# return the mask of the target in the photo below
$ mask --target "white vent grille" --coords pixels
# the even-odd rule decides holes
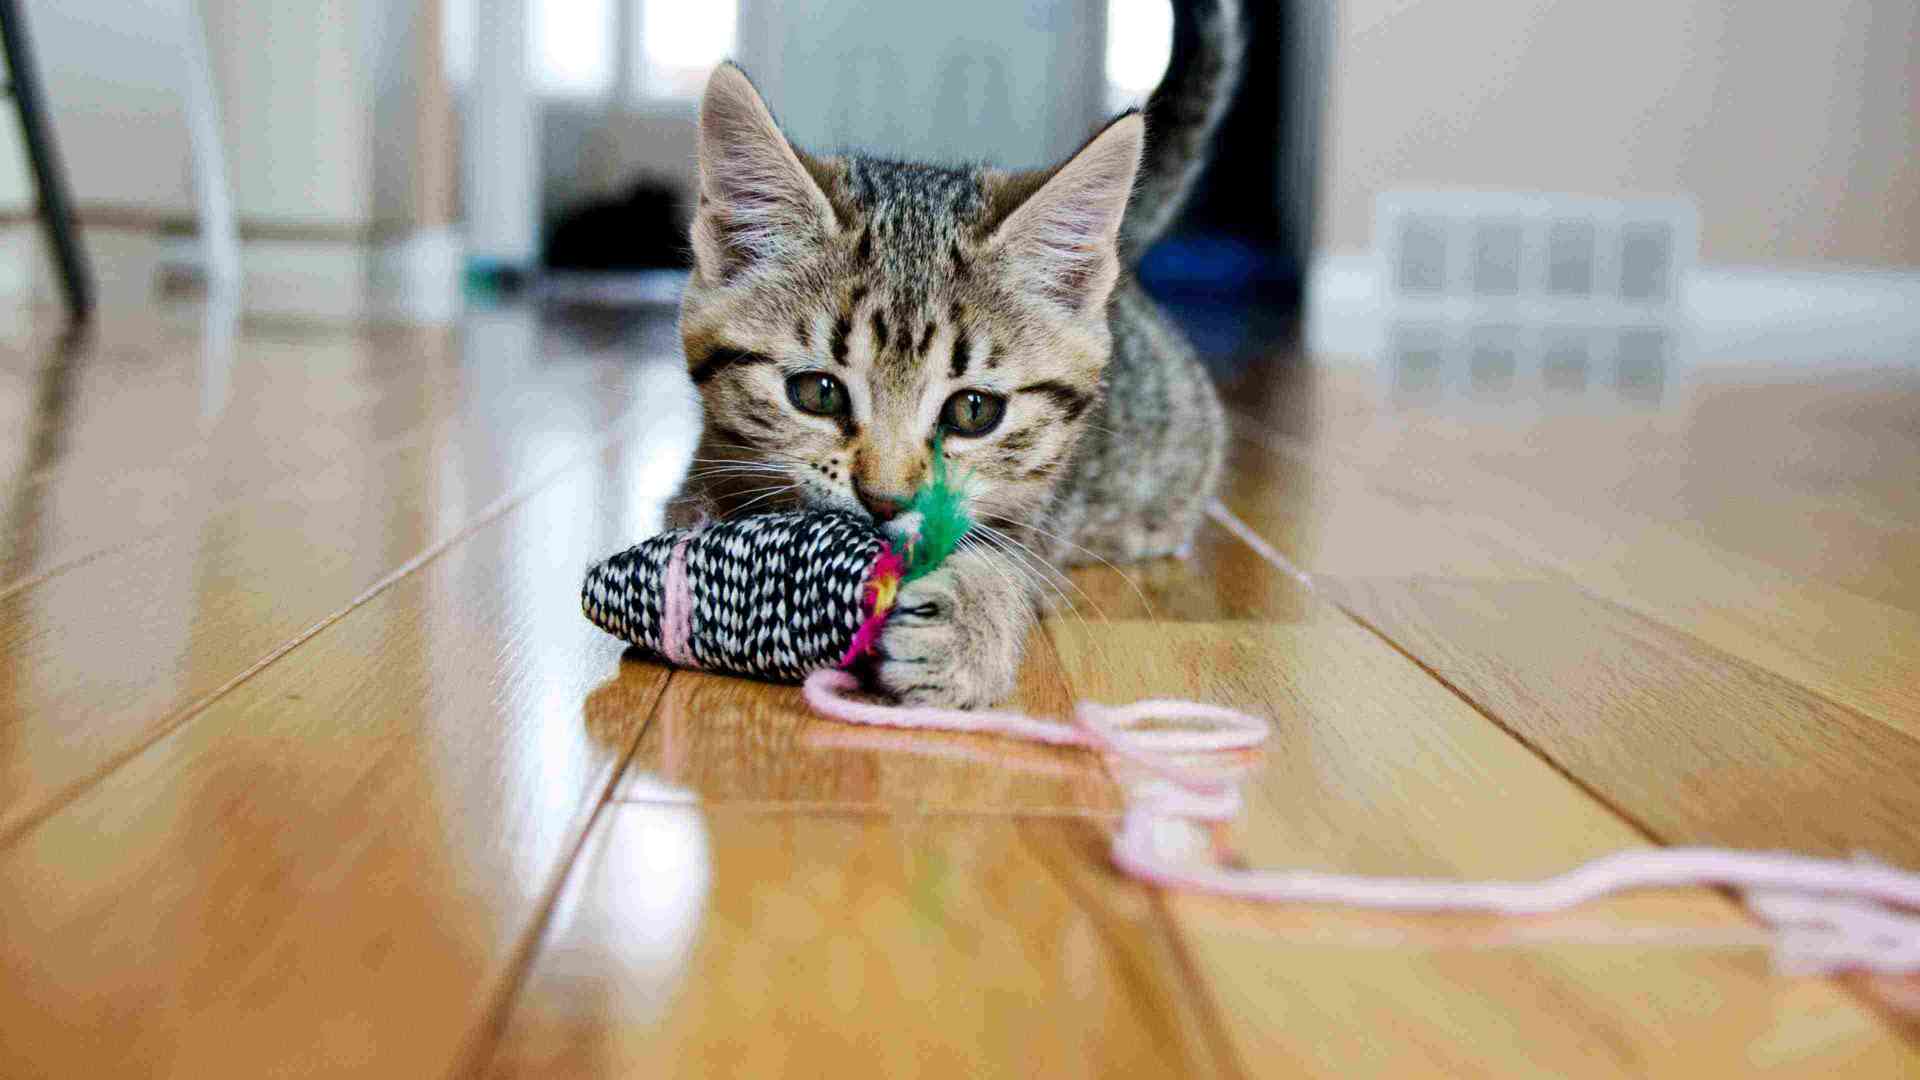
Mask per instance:
[[[1386,367],[1396,391],[1407,398],[1459,393],[1486,400],[1524,395],[1657,401],[1664,392],[1682,338],[1681,283],[1697,255],[1697,214],[1685,200],[1602,200],[1572,195],[1476,193],[1395,193],[1378,199],[1376,228],[1388,325],[1384,344]]]
[[[1376,232],[1388,272],[1383,276],[1393,301],[1558,310],[1609,309],[1643,315],[1664,311],[1678,305],[1681,277],[1694,261],[1697,247],[1697,215],[1685,200],[1605,200],[1566,195],[1474,193],[1395,193],[1381,196],[1376,206]]]

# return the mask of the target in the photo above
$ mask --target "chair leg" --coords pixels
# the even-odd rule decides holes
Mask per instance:
[[[64,172],[55,146],[25,26],[17,0],[0,0],[0,33],[11,78],[13,96],[38,189],[40,217],[60,272],[69,314],[76,321],[87,318],[94,304],[91,274],[74,220]]]
[[[230,291],[241,283],[240,248],[225,155],[216,87],[207,52],[201,6],[197,0],[188,0],[180,5],[184,16],[184,94],[190,147],[194,160],[194,186],[199,212],[204,266],[210,293]]]

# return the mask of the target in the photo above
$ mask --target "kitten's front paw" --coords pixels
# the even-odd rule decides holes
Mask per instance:
[[[1014,688],[1030,618],[1027,599],[1005,585],[989,567],[971,565],[977,555],[954,555],[946,566],[904,587],[881,635],[875,679],[880,689],[906,703],[968,708],[988,707],[1007,698]]]

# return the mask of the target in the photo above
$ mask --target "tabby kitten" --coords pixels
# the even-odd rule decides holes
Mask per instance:
[[[1025,561],[1133,560],[1176,553],[1190,543],[1217,482],[1224,436],[1222,408],[1191,348],[1136,284],[1128,267],[1169,222],[1200,167],[1200,154],[1228,99],[1238,54],[1236,0],[1205,0],[1176,7],[1200,45],[1174,66],[1147,108],[1116,118],[1060,166],[1031,173],[899,163],[855,155],[813,156],[791,145],[745,74],[729,63],[714,72],[704,94],[699,127],[700,197],[692,231],[694,270],[681,307],[681,332],[692,379],[704,397],[705,431],[679,516],[785,505],[833,507],[889,521],[928,475],[936,440],[982,529],[939,570],[905,589],[867,677],[875,687],[904,701],[966,707],[989,705],[1010,694],[1041,595],[1040,572]]]

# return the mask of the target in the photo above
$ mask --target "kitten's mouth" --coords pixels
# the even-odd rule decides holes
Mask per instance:
[[[807,491],[798,495],[797,502],[800,507],[809,510],[832,511],[851,514],[878,524],[884,523],[854,498],[836,493]]]

